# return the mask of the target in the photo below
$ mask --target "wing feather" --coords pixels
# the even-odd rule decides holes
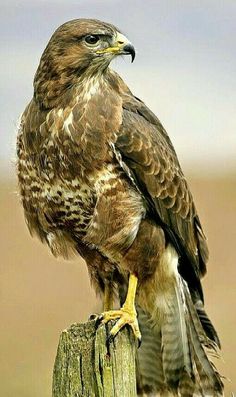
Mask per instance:
[[[205,274],[206,270],[206,262],[208,258],[208,251],[206,241],[189,188],[181,168],[176,154],[172,144],[166,132],[157,117],[148,109],[144,103],[133,96],[129,92],[123,96],[123,113],[122,124],[118,133],[115,145],[115,150],[120,153],[122,161],[129,170],[139,188],[146,200],[150,212],[163,227],[165,231],[177,250],[180,256],[180,270],[183,276],[190,283],[190,288],[197,289],[202,299],[203,299],[199,278]]]

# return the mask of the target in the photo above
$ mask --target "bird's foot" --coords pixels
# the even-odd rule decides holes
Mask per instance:
[[[128,307],[124,304],[125,305],[118,310],[105,311],[100,317],[102,324],[105,324],[111,320],[114,320],[119,319],[116,323],[112,328],[110,332],[110,339],[113,339],[116,335],[124,326],[128,324],[132,329],[135,337],[137,338],[139,344],[140,346],[141,340],[141,333],[139,327],[137,318],[137,314],[135,308],[130,308]]]

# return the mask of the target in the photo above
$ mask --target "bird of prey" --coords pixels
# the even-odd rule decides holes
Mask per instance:
[[[42,55],[34,80],[34,96],[22,114],[17,141],[17,169],[20,193],[27,224],[32,235],[36,235],[49,246],[53,254],[67,258],[74,254],[82,256],[86,262],[93,285],[104,297],[103,323],[117,319],[111,333],[114,337],[124,325],[129,324],[138,339],[143,338],[143,342],[138,352],[138,393],[183,396],[223,396],[223,386],[220,376],[209,358],[209,351],[215,352],[220,345],[217,334],[204,309],[202,289],[200,279],[205,274],[208,255],[207,244],[192,196],[169,137],[159,120],[140,99],[134,96],[119,75],[110,68],[110,62],[117,56],[130,54],[133,60],[135,56],[135,49],[129,40],[113,25],[92,19],[75,19],[64,24],[55,31]],[[121,306],[119,310],[113,310],[113,295],[120,294]]]

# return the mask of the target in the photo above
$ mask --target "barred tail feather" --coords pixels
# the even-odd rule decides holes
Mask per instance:
[[[195,303],[195,307],[197,311],[198,316],[202,326],[206,334],[210,340],[214,341],[218,348],[221,348],[220,340],[214,327],[206,313],[204,309],[203,305],[201,301],[199,301]]]
[[[192,359],[196,366],[196,375],[198,379],[199,386],[203,396],[221,396],[223,391],[223,384],[220,377],[213,364],[208,357],[207,351],[211,350],[217,354],[217,347],[216,343],[210,340],[206,335],[202,327],[202,326],[192,302],[190,294],[186,283],[182,280],[182,285],[187,306],[189,318],[189,339],[192,346]]]
[[[174,288],[173,293],[168,302],[168,313],[166,316],[161,328],[163,352],[162,354],[164,375],[167,385],[172,389],[178,389],[179,381],[183,376],[185,371],[185,376],[189,375],[191,376],[192,371],[189,347],[187,333],[187,326],[185,320],[184,309],[181,296],[177,288]]]
[[[137,378],[138,392],[145,392],[149,394],[157,390],[160,392],[163,388],[164,382],[165,384],[164,378],[162,360],[162,354],[161,335],[160,330],[154,330],[151,324],[150,316],[143,310],[137,305],[138,318],[140,326],[140,330],[142,335],[142,343],[137,353],[138,354],[137,361]]]
[[[139,321],[143,336],[143,345],[140,350],[139,355],[140,372],[143,383],[142,391],[146,391],[146,395],[155,395],[151,393],[156,392],[158,396],[166,396],[191,397],[195,396],[210,397],[218,397],[223,396],[223,384],[220,376],[211,362],[208,354],[211,350],[215,355],[217,352],[217,344],[209,339],[204,330],[194,305],[186,282],[178,275],[176,275],[176,282],[168,293],[168,297],[163,319],[158,314],[156,320],[152,316],[152,328],[150,325],[150,321],[145,312],[141,311]]]

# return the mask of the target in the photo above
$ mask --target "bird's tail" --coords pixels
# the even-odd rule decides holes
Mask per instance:
[[[223,384],[219,375],[215,367],[209,358],[211,353],[217,354],[217,345],[207,337],[198,316],[197,311],[194,305],[186,282],[178,275],[176,281],[173,285],[172,291],[168,293],[168,300],[165,306],[165,314],[160,321],[160,316],[154,317],[148,320],[148,315],[142,309],[138,309],[140,327],[143,337],[143,342],[138,352],[139,384],[140,396],[145,391],[146,395],[155,395],[168,396],[170,395],[188,397],[193,396],[216,397],[223,396]]]

